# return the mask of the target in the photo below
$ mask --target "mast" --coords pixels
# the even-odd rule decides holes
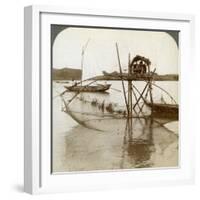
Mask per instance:
[[[81,84],[82,86],[83,76],[83,70],[84,58],[85,52],[87,47],[90,40],[90,38],[89,38],[86,43],[82,48],[81,57],[81,73],[82,71],[81,78]]]

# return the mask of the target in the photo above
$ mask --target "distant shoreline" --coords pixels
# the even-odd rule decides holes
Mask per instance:
[[[66,68],[59,69],[53,68],[52,71],[52,80],[56,80],[54,81],[59,80],[81,80],[82,71],[80,69]]]

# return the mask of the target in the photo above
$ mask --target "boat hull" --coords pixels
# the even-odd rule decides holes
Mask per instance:
[[[104,92],[108,90],[110,88],[111,84],[107,84],[105,85],[89,86],[66,86],[64,87],[70,91],[81,92]]]
[[[178,117],[179,109],[177,104],[167,104],[153,103],[153,104],[151,103],[147,103],[148,106],[151,107],[152,112],[152,116],[153,115],[157,117],[159,117],[166,118],[164,117],[170,118],[168,117],[173,118],[178,120]]]

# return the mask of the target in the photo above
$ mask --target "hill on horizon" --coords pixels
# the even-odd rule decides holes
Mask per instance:
[[[81,69],[67,68],[66,66],[65,68],[59,69],[53,68],[52,71],[52,79],[55,80],[81,80],[81,76],[82,72]]]

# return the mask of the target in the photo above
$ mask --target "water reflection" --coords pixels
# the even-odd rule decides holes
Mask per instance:
[[[89,97],[87,93],[79,96],[70,105],[74,119],[78,119],[82,121],[82,125],[77,125],[72,116],[65,112],[60,111],[61,100],[56,98],[53,102],[54,116],[53,137],[53,172],[60,172],[83,171],[104,170],[127,169],[155,167],[173,167],[178,165],[178,134],[168,129],[163,125],[167,122],[170,122],[170,119],[162,119],[149,117],[133,118],[127,120],[123,113],[123,109],[121,109],[120,104],[121,100],[117,101],[118,96],[112,94],[97,94],[93,97],[91,93]],[[109,105],[110,99],[112,97],[116,100],[116,104]],[[68,99],[75,94],[73,93],[66,94]],[[178,126],[177,123],[172,126],[175,130]]]
[[[106,131],[102,132],[86,128],[80,125],[74,128],[65,135],[59,142],[55,140],[57,152],[55,148],[54,161],[54,171],[84,171],[103,170],[126,169],[157,167],[173,167],[178,165],[178,136],[169,130],[161,126],[151,118],[147,118],[143,119],[133,119],[133,127],[131,135],[126,128],[122,130],[118,129],[118,132]],[[114,129],[121,120],[109,119],[110,126]],[[104,120],[98,120],[98,123],[104,124]]]
[[[134,133],[131,126],[135,126],[134,125],[131,121],[133,120],[128,118],[127,122],[124,139],[123,144],[124,144],[122,154],[122,162],[120,166],[122,168],[124,168],[123,163],[124,163],[124,159],[126,159],[126,153],[127,151],[127,156],[129,160],[135,168],[147,167],[151,167],[153,164],[147,162],[150,160],[152,152],[155,152],[155,148],[154,146],[152,133],[153,129],[152,127],[153,123],[153,118],[151,117],[149,118],[145,118],[144,121],[144,125],[140,118],[137,118],[136,122],[137,121],[142,124],[142,132],[141,136],[137,138],[133,138]]]

